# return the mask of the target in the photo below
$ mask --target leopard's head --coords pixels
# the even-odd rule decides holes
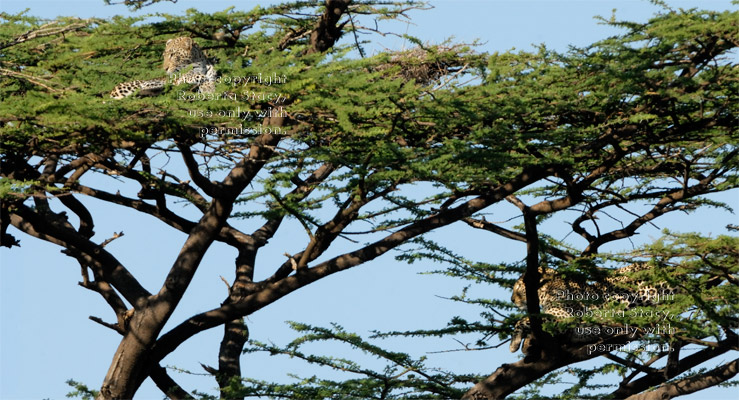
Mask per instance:
[[[208,65],[208,61],[196,43],[190,37],[178,37],[167,41],[163,55],[164,57],[163,67],[168,74],[174,73],[188,66],[192,65],[194,69],[202,69],[201,73],[205,73]]]

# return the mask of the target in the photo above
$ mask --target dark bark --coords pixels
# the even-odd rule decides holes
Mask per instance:
[[[661,384],[672,378],[722,354],[732,350],[736,350],[736,338],[735,336],[719,342],[718,346],[710,347],[685,357],[679,361],[679,368],[674,368],[668,373],[663,369],[658,370],[654,373],[650,373],[634,381],[628,382],[622,382],[618,389],[611,394],[611,398],[626,398],[642,392],[650,388]]]
[[[171,400],[190,400],[195,398],[187,392],[168,375],[165,368],[157,365],[150,371],[149,375],[160,390]]]
[[[526,242],[526,235],[503,228],[497,225],[484,220],[485,219],[480,220],[471,218],[465,218],[464,222],[477,229],[480,229],[492,232],[503,237],[523,242]],[[576,256],[568,252],[558,248],[550,246],[542,246],[541,251],[545,252],[559,259],[570,261],[574,260]]]
[[[191,230],[160,291],[155,295],[148,297],[145,305],[136,309],[129,323],[129,329],[118,347],[101,389],[99,398],[104,399],[132,398],[138,388],[146,377],[150,367],[158,362],[150,360],[152,348],[161,330],[181,299],[190,283],[205,253],[220,232],[231,213],[234,200],[251,181],[273,152],[275,146],[279,141],[279,135],[262,135],[253,142],[248,156],[236,165],[222,182],[222,197],[214,199],[208,210],[195,227]]]
[[[84,262],[88,262],[97,269],[106,282],[110,282],[124,296],[128,302],[137,306],[142,305],[149,293],[115,257],[96,244],[92,242],[72,229],[67,228],[54,223],[23,205],[17,205],[15,212],[11,216],[11,222],[14,227],[30,235],[56,244],[76,252],[84,257]]]
[[[739,359],[736,359],[729,363],[715,368],[702,374],[678,380],[661,386],[654,390],[630,396],[625,400],[667,400],[676,397],[689,394],[717,385],[730,379],[737,375],[739,371]]]
[[[218,326],[239,317],[248,315],[262,308],[300,288],[334,273],[348,269],[373,259],[404,243],[413,238],[437,228],[448,225],[500,201],[516,191],[539,180],[552,171],[539,167],[533,167],[485,196],[473,199],[455,208],[444,210],[435,215],[419,221],[361,249],[339,256],[310,268],[305,268],[298,273],[268,284],[255,293],[234,304],[225,304],[218,308],[194,316],[162,335],[153,348],[153,362],[157,362],[173,351],[182,343],[199,332]]]
[[[224,333],[219,349],[218,368],[215,372],[215,377],[221,391],[221,398],[234,399],[233,395],[225,391],[233,382],[241,378],[241,367],[240,360],[244,345],[248,339],[248,329],[243,318],[236,318],[224,324]],[[223,304],[233,304],[254,291],[253,276],[257,249],[253,246],[246,246],[240,250],[236,260],[236,278],[233,284],[229,288],[229,296]]]
[[[316,27],[310,35],[311,53],[316,52],[323,52],[331,48],[342,35],[342,29],[344,24],[338,25],[339,21],[351,3],[351,0],[326,0],[325,10],[318,20]]]
[[[224,334],[220,345],[219,352],[218,374],[216,378],[221,392],[221,398],[233,400],[237,398],[230,394],[223,391],[234,382],[238,382],[241,377],[241,368],[240,359],[244,345],[248,339],[249,334],[247,326],[242,317],[225,323],[224,326]]]
[[[538,295],[541,278],[541,274],[539,268],[539,238],[537,226],[536,216],[527,205],[514,196],[509,196],[507,200],[518,207],[521,211],[524,219],[525,239],[527,245],[526,266],[526,270],[523,276],[523,280],[525,288],[527,312],[530,323],[531,331],[531,336],[526,339],[527,355],[528,358],[539,358],[541,351],[545,351],[551,342],[552,336],[543,331],[540,304]]]
[[[466,400],[493,400],[502,399],[522,387],[561,367],[601,356],[604,352],[593,351],[589,346],[573,347],[556,347],[550,346],[541,352],[541,358],[534,360],[527,358],[511,364],[504,364],[488,377],[474,385],[461,399]],[[601,344],[614,345],[625,344],[633,339],[625,335],[610,338]]]

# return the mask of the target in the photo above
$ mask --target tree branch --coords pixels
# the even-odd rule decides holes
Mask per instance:
[[[37,28],[29,31],[17,36],[6,42],[0,43],[0,50],[37,38],[38,38],[56,35],[71,31],[78,30],[96,21],[95,19],[74,19],[79,22],[63,26],[57,26],[61,21],[52,21]]]
[[[685,357],[679,363],[679,367],[674,369],[671,374],[665,374],[662,369],[654,373],[650,373],[634,381],[620,385],[619,388],[610,395],[611,398],[625,398],[643,392],[649,388],[660,384],[704,362],[730,351],[735,344],[735,337],[721,341],[717,347],[710,347]]]
[[[323,52],[331,48],[342,35],[342,29],[345,23],[337,25],[341,17],[346,11],[352,0],[326,0],[325,10],[324,11],[310,35],[310,43],[311,47],[307,53],[318,53]]]
[[[736,376],[739,371],[739,359],[736,359],[729,363],[715,368],[707,372],[665,384],[654,390],[630,396],[625,400],[657,400],[668,399],[693,393],[716,385],[726,381]]]
[[[154,359],[160,360],[175,349],[183,342],[197,333],[225,323],[236,318],[247,315],[302,287],[334,273],[348,269],[373,259],[381,255],[414,237],[465,218],[501,200],[518,190],[536,182],[552,171],[535,165],[526,170],[513,179],[484,196],[474,198],[455,208],[443,210],[437,214],[418,221],[376,242],[355,251],[339,256],[296,274],[267,285],[260,291],[249,296],[235,304],[225,304],[220,307],[194,316],[180,324],[159,338],[153,349]]]
[[[524,219],[526,244],[527,242],[526,270],[523,277],[525,287],[527,312],[530,322],[534,346],[540,350],[546,350],[546,344],[551,342],[551,336],[543,331],[540,305],[538,292],[541,279],[541,274],[539,268],[539,239],[535,214],[531,212],[530,208],[512,194],[505,199],[520,208]]]
[[[502,399],[516,390],[528,384],[561,367],[594,358],[609,352],[597,348],[608,349],[628,343],[634,339],[629,335],[620,335],[609,338],[594,348],[590,345],[575,347],[564,346],[552,349],[552,352],[544,353],[542,358],[533,361],[527,358],[512,364],[504,364],[488,377],[479,382],[462,397],[463,400],[485,400]]]
[[[525,235],[499,226],[483,219],[465,218],[462,220],[474,228],[486,230],[507,238],[523,242],[526,242],[526,237]],[[570,261],[574,260],[576,256],[568,252],[552,246],[544,246],[542,250],[543,251],[553,256],[562,260]]]
[[[164,367],[157,365],[149,370],[149,375],[159,389],[171,400],[194,400],[194,397],[192,396],[173,380]]]
[[[221,189],[217,183],[212,182],[200,173],[198,163],[197,163],[189,146],[183,144],[178,142],[177,144],[190,176],[195,184],[199,187],[208,195],[214,198],[219,197]]]
[[[59,200],[69,209],[77,215],[80,221],[80,225],[78,231],[82,236],[88,239],[92,238],[94,235],[94,225],[92,216],[89,211],[81,202],[71,195],[66,196],[59,196]]]
[[[89,257],[89,261],[97,263],[101,269],[101,274],[105,280],[112,283],[121,294],[132,304],[136,307],[142,306],[146,298],[150,295],[118,260],[109,253],[72,229],[63,228],[48,222],[24,205],[17,205],[11,216],[11,223],[20,230],[30,235],[61,246],[67,249],[74,249]]]
[[[583,252],[583,255],[590,255],[596,253],[599,247],[606,243],[628,237],[633,236],[638,228],[650,221],[668,212],[680,209],[674,207],[674,205],[689,198],[699,195],[709,193],[709,187],[712,181],[716,179],[715,174],[705,178],[695,185],[687,188],[679,189],[672,191],[668,193],[654,205],[650,211],[637,218],[624,228],[616,230],[594,237],[592,236],[589,244]]]

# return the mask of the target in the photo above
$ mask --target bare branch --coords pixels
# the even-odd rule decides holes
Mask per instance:
[[[159,365],[156,365],[150,370],[149,375],[160,390],[171,400],[193,400],[194,398],[170,377],[165,368]]]
[[[30,235],[61,246],[67,249],[73,249],[89,257],[88,262],[95,263],[100,267],[102,276],[119,290],[129,302],[135,306],[141,305],[150,294],[139,283],[130,273],[115,257],[74,230],[55,225],[45,220],[27,207],[19,204],[11,216],[11,223],[20,230]]]
[[[4,68],[0,68],[0,75],[9,76],[22,79],[53,92],[58,93],[63,91],[50,86],[51,84],[48,80],[27,74],[22,73],[14,71]],[[2,48],[0,45],[0,49]]]
[[[526,237],[524,234],[506,229],[483,219],[466,218],[462,220],[474,228],[486,230],[507,238],[523,242],[526,242]],[[574,260],[576,256],[558,248],[550,246],[543,246],[542,252],[543,251],[557,258],[569,261]]]
[[[61,21],[53,21],[15,37],[15,38],[0,44],[0,50],[34,39],[44,37],[56,35],[71,31],[79,30],[96,21],[96,19],[74,19],[81,22],[69,24],[70,25],[59,26]]]
[[[623,228],[599,235],[596,237],[590,236],[590,243],[583,252],[584,255],[593,254],[597,252],[599,247],[606,243],[616,240],[622,239],[634,235],[639,227],[668,212],[685,209],[687,208],[676,204],[695,196],[710,193],[710,185],[716,178],[714,174],[705,178],[695,185],[687,188],[675,190],[668,193],[655,204],[650,211],[635,219],[630,224]]]
[[[89,316],[88,318],[93,321],[99,324],[115,331],[122,335],[126,333],[125,332],[118,324],[113,324],[105,322],[100,318],[98,317],[93,316]]]
[[[77,215],[80,220],[80,225],[78,232],[83,236],[89,239],[94,235],[94,230],[93,232],[94,225],[92,216],[88,209],[78,200],[73,196],[59,196],[59,200],[68,208]]]
[[[195,184],[203,190],[208,195],[215,198],[219,196],[221,189],[218,184],[209,180],[200,173],[198,165],[189,146],[180,143],[176,143],[181,153],[189,174]]]

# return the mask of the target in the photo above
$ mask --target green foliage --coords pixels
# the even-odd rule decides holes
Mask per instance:
[[[39,182],[31,181],[16,181],[6,178],[0,178],[0,198],[12,197],[13,196],[18,196],[22,197],[26,191],[31,190],[31,187],[39,184]]]
[[[678,342],[684,351],[699,348],[700,338],[716,337],[720,339],[737,326],[739,294],[734,276],[739,272],[739,238],[730,236],[706,237],[694,233],[678,234],[667,232],[661,239],[627,254],[601,255],[600,263],[610,259],[631,262],[648,259],[664,267],[647,270],[631,277],[645,283],[666,281],[682,289],[675,301],[665,298],[649,308],[637,308],[623,319],[613,318],[597,319],[581,318],[580,322],[594,322],[625,325],[654,332],[654,327],[669,323],[674,330],[650,333],[612,353],[632,363],[647,363]],[[330,398],[335,395],[345,398],[457,398],[464,392],[456,389],[457,385],[479,379],[468,375],[458,375],[452,370],[435,370],[432,376],[421,359],[414,360],[408,354],[392,352],[367,342],[337,325],[324,329],[291,321],[290,326],[302,335],[284,347],[256,342],[246,352],[264,351],[274,355],[287,355],[310,363],[360,375],[362,379],[324,380],[316,377],[302,378],[292,384],[278,384],[246,379],[241,383],[244,387],[239,394],[300,398]],[[435,337],[452,338],[461,344],[470,333],[480,335],[476,343],[465,345],[464,350],[490,351],[500,346],[489,342],[497,335],[505,339],[512,328],[512,322],[503,316],[506,311],[514,307],[511,303],[489,299],[468,299],[464,293],[449,299],[484,309],[479,321],[470,321],[457,317],[452,317],[447,327],[399,332],[375,332],[373,338],[402,337],[430,338]],[[602,399],[618,385],[604,383],[603,377],[625,376],[629,371],[622,363],[605,363],[591,368],[569,367],[555,371],[528,385],[510,398],[517,399]],[[301,351],[300,347],[313,342],[338,342],[350,345],[352,349],[385,360],[389,365],[382,373],[347,359],[308,354]],[[451,271],[437,271],[442,274],[473,281],[473,286],[508,285],[496,277],[496,272],[503,272],[505,268],[491,268],[482,264],[466,267],[470,273],[460,274],[453,257]],[[644,311],[670,313],[669,321],[656,317],[643,317]],[[680,375],[679,379],[700,374],[700,369]],[[415,372],[412,379],[398,379],[409,372]],[[567,387],[558,395],[552,395],[552,391]],[[387,397],[379,396],[380,392],[387,393]],[[449,250],[440,253],[450,255]]]
[[[431,212],[404,196],[387,197],[384,191],[409,182],[431,181],[444,189],[432,203],[488,190],[533,166],[545,166],[576,178],[613,157],[612,172],[586,179],[594,186],[580,195],[593,203],[614,198],[645,199],[679,186],[665,186],[664,178],[678,173],[685,158],[691,165],[694,179],[719,164],[730,170],[735,164],[732,127],[735,123],[736,68],[726,64],[703,64],[701,59],[719,56],[731,47],[731,13],[668,13],[640,26],[628,25],[629,33],[562,55],[543,48],[537,53],[477,55],[462,47],[429,47],[422,53],[395,56],[383,54],[358,60],[347,58],[345,48],[337,47],[328,54],[305,55],[303,38],[290,43],[290,51],[275,54],[287,38],[282,32],[298,29],[296,20],[274,16],[274,12],[298,12],[302,2],[243,12],[228,10],[209,16],[191,9],[185,16],[157,15],[165,21],[138,26],[143,18],[92,22],[60,41],[51,37],[6,48],[0,62],[23,72],[0,85],[7,116],[0,127],[3,151],[17,153],[56,151],[71,155],[113,147],[127,160],[126,153],[163,141],[177,140],[203,144],[228,165],[247,145],[245,138],[199,137],[199,128],[226,128],[238,123],[254,129],[262,122],[254,117],[263,106],[257,101],[180,101],[177,87],[158,97],[117,101],[105,100],[106,94],[119,81],[164,76],[156,70],[164,42],[172,33],[197,25],[200,44],[216,62],[222,78],[270,73],[285,77],[286,83],[276,87],[289,101],[289,114],[309,123],[291,128],[284,153],[270,165],[271,175],[262,177],[261,189],[243,198],[249,201],[261,199],[273,205],[267,211],[240,214],[246,217],[284,213],[315,220],[308,212],[329,197],[341,205],[350,193],[362,196],[380,195],[421,217]],[[295,176],[327,161],[342,171],[315,190],[323,195],[298,206],[282,198]],[[462,74],[438,89],[416,79],[393,79],[403,63],[445,66]],[[4,15],[7,37],[40,26],[41,22],[28,17]],[[567,186],[559,183],[537,186],[530,194],[544,197],[564,195]],[[737,186],[735,175],[713,180],[706,191],[723,190]],[[188,113],[192,110],[215,113],[206,126],[198,126]],[[218,112],[237,108],[252,115],[238,119],[217,116]],[[719,37],[709,55],[700,49],[701,37]],[[214,40],[218,32],[229,37],[245,30],[237,42]],[[480,80],[480,84],[457,85],[463,75]],[[697,207],[703,200],[684,199],[684,208]],[[686,68],[686,56],[700,67],[695,72]],[[619,130],[624,132],[604,141],[604,132]],[[402,219],[386,223],[389,228],[409,221]],[[246,34],[260,24],[271,28]],[[234,89],[221,82],[218,92]],[[685,134],[680,127],[697,126]],[[373,11],[389,17],[389,10]],[[246,86],[239,91],[260,90]]]
[[[474,227],[520,241],[529,240],[522,226],[504,229],[481,219],[464,219],[504,199],[524,199],[539,225],[558,212],[575,212],[572,230],[588,244],[582,249],[538,232],[539,260],[570,278],[598,280],[609,274],[602,267],[648,260],[655,267],[637,276],[646,283],[666,281],[684,290],[672,300],[651,308],[675,315],[669,334],[647,332],[638,343],[660,346],[722,338],[736,330],[738,239],[669,233],[653,244],[625,254],[599,254],[601,245],[633,236],[641,226],[671,211],[691,212],[701,207],[730,207],[701,196],[737,188],[739,66],[730,58],[737,46],[736,13],[667,9],[645,23],[603,21],[625,32],[589,46],[558,53],[543,47],[534,52],[478,53],[474,47],[454,44],[428,45],[410,37],[417,49],[356,58],[351,51],[362,43],[339,44],[317,52],[310,34],[324,6],[314,2],[297,1],[243,12],[232,8],[210,15],[190,9],[184,16],[160,14],[137,18],[44,21],[27,15],[0,13],[0,93],[1,210],[51,217],[48,197],[70,198],[77,193],[145,212],[188,234],[195,224],[166,207],[173,199],[205,214],[219,185],[212,183],[241,168],[254,175],[229,216],[261,227],[250,238],[252,248],[263,232],[278,228],[284,218],[294,219],[303,226],[310,245],[290,258],[296,270],[321,257],[337,237],[358,237],[353,243],[402,229],[409,250],[397,258],[408,262],[435,261],[450,267],[440,273],[471,282],[453,301],[482,308],[478,322],[454,316],[446,327],[374,334],[376,338],[388,336],[436,337],[477,334],[473,349],[486,350],[511,336],[515,322],[523,316],[510,301],[470,295],[475,286],[511,288],[527,265],[474,261],[422,236],[426,225],[442,226],[463,219]],[[385,350],[336,325],[328,329],[295,323],[291,326],[304,336],[283,347],[254,342],[248,352],[264,351],[343,371],[354,377],[344,380],[301,378],[289,385],[235,378],[224,391],[225,397],[264,396],[299,398],[457,398],[482,377],[432,369],[408,354]],[[121,82],[165,77],[159,66],[166,40],[179,36],[192,36],[218,69],[217,99],[199,100],[191,87],[169,85],[160,96],[110,99],[108,93]],[[349,359],[312,355],[301,349],[307,343],[334,341],[383,361],[386,367],[374,370]],[[603,388],[592,381],[601,374],[626,374],[623,367],[608,363],[599,368],[568,370],[576,381],[560,398],[586,397]],[[414,2],[359,1],[353,4],[352,14],[381,20],[402,18],[407,7],[424,7]],[[257,130],[268,126],[281,129],[265,160],[249,158],[262,143],[253,135],[220,134],[226,129]],[[646,330],[662,323],[655,315],[634,315],[620,319],[583,321],[629,324]],[[520,395],[536,399],[540,388],[565,382],[560,370],[526,387]],[[87,243],[92,225],[75,230],[64,216],[49,223],[78,235],[71,243]],[[660,352],[647,347],[619,349],[625,360],[643,362]],[[192,182],[184,179],[168,161],[187,157]],[[293,273],[288,262],[261,286],[266,288]],[[265,124],[267,111],[284,113],[288,122],[278,127]],[[396,244],[359,249],[370,260]],[[245,77],[280,77],[269,85],[244,81]],[[83,385],[69,381],[83,399],[95,395]],[[281,104],[255,95],[279,92]],[[158,1],[123,1],[135,9]],[[343,27],[346,34],[356,33],[353,19]],[[105,178],[105,185],[88,180],[88,174]],[[209,238],[233,245],[236,237]],[[625,222],[610,215],[616,211],[632,220]],[[615,219],[613,230],[598,218]],[[142,187],[136,195],[126,181]]]
[[[98,397],[99,391],[89,388],[83,384],[70,379],[66,383],[70,386],[76,390],[67,394],[66,397],[71,398],[80,398],[83,400],[93,400]]]
[[[405,353],[388,351],[366,341],[356,334],[345,331],[340,325],[333,324],[331,328],[321,328],[299,323],[291,322],[290,327],[303,335],[283,347],[252,341],[250,346],[245,349],[246,353],[267,352],[271,355],[283,355],[302,360],[316,366],[326,367],[347,373],[348,378],[341,380],[322,379],[315,376],[307,378],[292,377],[297,381],[291,384],[278,384],[248,379],[243,380],[240,387],[228,393],[227,397],[257,396],[284,397],[299,399],[332,398],[361,399],[426,399],[459,398],[464,392],[464,385],[480,380],[481,376],[467,375],[456,375],[424,366],[425,358],[415,359]],[[310,355],[301,351],[301,347],[314,342],[338,342],[362,353],[383,361],[386,365],[380,369],[366,368],[348,359],[335,357]]]

